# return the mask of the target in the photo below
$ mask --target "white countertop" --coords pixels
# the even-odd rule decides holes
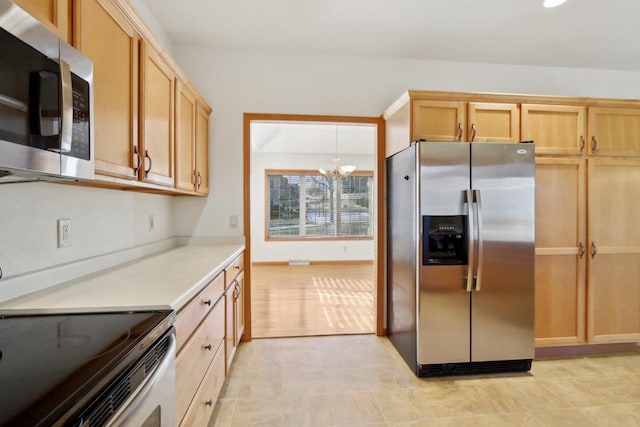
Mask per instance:
[[[199,244],[179,247],[151,256],[104,270],[42,290],[0,303],[0,312],[69,312],[156,309],[179,309],[200,291],[203,287],[224,270],[227,265],[244,250],[244,244]]]

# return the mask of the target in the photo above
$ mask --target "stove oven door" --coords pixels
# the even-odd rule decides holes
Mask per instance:
[[[169,347],[163,359],[158,365],[154,373],[147,378],[124,404],[122,409],[105,425],[116,427],[172,427],[176,425],[175,412],[175,356],[176,352],[175,335],[171,334],[169,338]]]

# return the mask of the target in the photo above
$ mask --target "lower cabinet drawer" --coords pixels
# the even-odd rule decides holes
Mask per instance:
[[[225,288],[225,278],[224,274],[220,274],[214,279],[194,298],[185,307],[179,311],[174,325],[176,329],[176,337],[178,352],[184,346],[198,325],[211,310],[213,304],[223,295]]]
[[[223,342],[225,334],[225,301],[222,297],[214,306],[212,310],[179,352],[176,361],[176,408],[177,420],[181,419],[189,406],[198,387],[201,383],[210,364],[215,355],[221,351],[224,355],[224,347]]]
[[[207,426],[208,422],[212,415],[216,402],[223,385],[225,378],[225,352],[222,345],[218,350],[213,361],[206,372],[205,377],[179,426],[189,427],[200,426]]]

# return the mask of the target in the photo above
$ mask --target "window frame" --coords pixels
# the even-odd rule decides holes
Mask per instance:
[[[308,242],[319,241],[356,241],[373,240],[375,236],[375,222],[374,211],[375,197],[374,195],[369,199],[371,220],[371,236],[284,236],[274,237],[269,235],[270,209],[270,184],[269,175],[320,175],[319,170],[307,169],[265,169],[264,172],[264,240],[270,242],[281,242],[304,241]],[[372,191],[375,191],[375,178],[373,170],[356,170],[348,176],[369,176],[372,180]]]

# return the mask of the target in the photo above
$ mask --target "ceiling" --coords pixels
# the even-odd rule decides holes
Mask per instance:
[[[373,156],[376,142],[376,125],[370,125],[319,123],[301,123],[251,122],[251,140],[252,152],[256,153],[299,154],[328,154]]]
[[[640,0],[568,0],[565,4],[553,9],[542,8],[542,0],[244,0],[141,0],[145,3],[174,43],[309,53],[376,56],[531,65],[610,69],[640,71]]]

